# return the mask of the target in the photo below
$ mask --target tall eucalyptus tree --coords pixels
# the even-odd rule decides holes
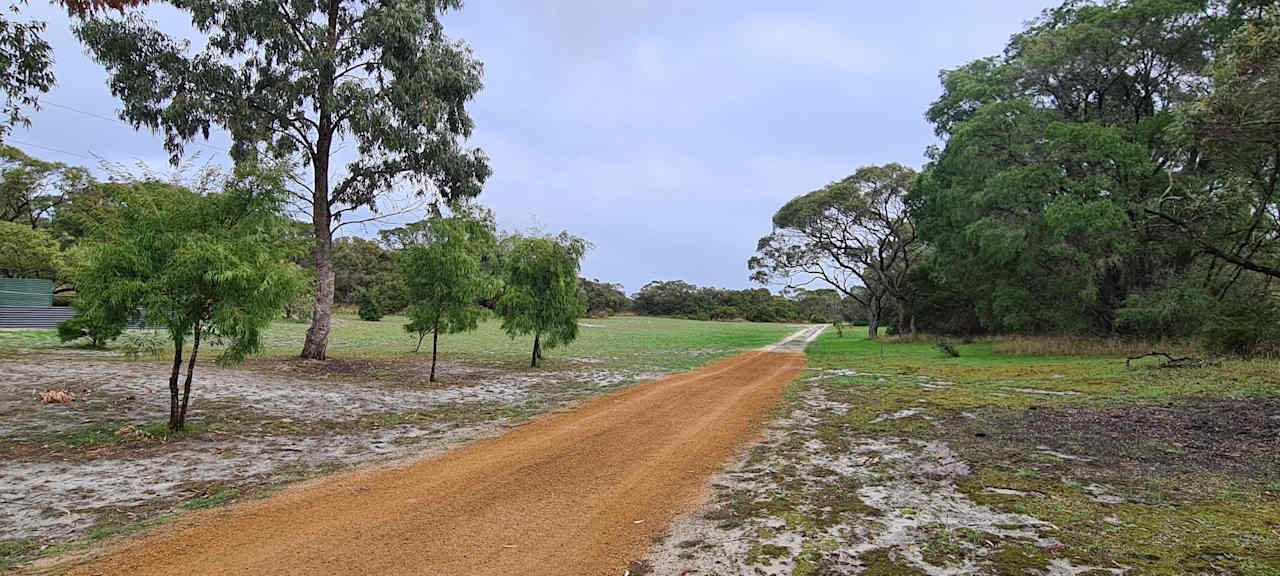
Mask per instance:
[[[124,102],[122,117],[136,127],[164,132],[166,148],[176,163],[187,143],[219,126],[233,138],[232,157],[241,163],[265,156],[311,168],[311,179],[295,177],[294,203],[310,215],[315,239],[315,304],[302,353],[303,358],[325,359],[334,294],[332,238],[337,227],[354,222],[350,214],[362,207],[377,211],[379,200],[398,186],[409,186],[416,195],[447,202],[476,196],[490,172],[485,154],[460,142],[470,136],[473,125],[465,106],[481,88],[482,67],[464,43],[448,40],[439,18],[444,11],[461,8],[461,0],[241,0],[172,0],[168,3],[188,14],[195,29],[204,35],[203,49],[193,53],[191,43],[168,35],[138,13],[119,16],[92,15],[75,27],[77,35],[110,74],[110,90]],[[356,144],[356,159],[338,169],[330,164],[337,145],[345,141]]]

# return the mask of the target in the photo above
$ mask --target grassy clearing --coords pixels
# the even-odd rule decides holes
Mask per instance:
[[[1126,369],[1123,355],[1095,356],[1012,355],[997,340],[956,345],[960,357],[950,358],[931,342],[875,342],[847,332],[843,339],[828,331],[808,351],[809,376],[794,384],[769,436],[717,491],[717,501],[706,517],[716,525],[723,542],[747,541],[746,565],[770,563],[769,574],[865,573],[901,574],[951,572],[986,574],[1066,573],[1064,564],[1091,570],[1085,573],[1280,575],[1280,361],[1215,360],[1197,367],[1160,368],[1154,359]]]
[[[773,343],[794,332],[798,327],[785,324],[739,322],[709,322],[655,317],[621,316],[610,318],[583,320],[578,339],[570,345],[546,352],[549,369],[563,368],[573,358],[587,358],[626,368],[640,366],[659,371],[683,371],[740,351]],[[423,351],[413,354],[416,337],[404,331],[405,317],[388,316],[377,322],[363,321],[353,314],[335,313],[329,347],[330,356],[341,358],[386,359],[409,357],[429,358],[430,339],[424,342]],[[518,367],[527,362],[533,337],[509,338],[501,329],[498,319],[489,319],[473,332],[441,336],[440,342],[441,359]],[[273,324],[263,336],[264,348],[259,357],[294,357],[301,348],[308,324],[281,320]],[[77,348],[77,343],[63,345],[52,330],[0,330],[0,352],[35,349]],[[118,343],[110,348],[119,350]]]

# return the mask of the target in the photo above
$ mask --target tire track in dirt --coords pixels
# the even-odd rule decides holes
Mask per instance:
[[[482,575],[621,574],[628,560],[639,558],[670,519],[695,503],[705,480],[754,434],[787,385],[803,372],[803,354],[762,350],[745,353],[685,374],[643,384],[584,404],[574,411],[542,417],[525,426],[444,455],[399,466],[355,472],[295,488],[262,502],[182,518],[171,530],[109,550],[96,564],[75,569],[74,574],[385,574]]]

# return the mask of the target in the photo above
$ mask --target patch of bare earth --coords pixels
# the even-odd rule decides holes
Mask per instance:
[[[1280,482],[1280,398],[1258,398],[1246,400],[1202,399],[1170,403],[1100,406],[1080,405],[1032,407],[1026,410],[993,409],[976,411],[947,425],[950,442],[974,461],[997,462],[1009,468],[1036,468],[1040,474],[1051,477],[1069,476],[1098,490],[1106,486],[1112,494],[1098,496],[1114,500],[1180,497],[1187,500],[1203,497],[1206,477],[1217,478],[1221,488],[1259,492]]]
[[[578,363],[568,370],[525,373],[446,362],[441,365],[439,382],[428,385],[423,361],[254,361],[241,369],[199,365],[193,385],[189,435],[166,441],[148,436],[143,429],[167,421],[167,364],[155,362],[131,362],[89,355],[30,353],[0,361],[0,541],[70,542],[83,537],[107,518],[125,517],[139,521],[161,515],[214,490],[235,490],[240,496],[316,473],[345,468],[371,461],[437,453],[479,437],[491,435],[535,413],[553,409],[650,375]],[[77,400],[66,404],[41,404],[38,392],[52,389],[74,391]]]

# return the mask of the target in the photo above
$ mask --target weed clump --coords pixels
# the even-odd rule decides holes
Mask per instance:
[[[935,347],[946,356],[950,358],[958,358],[960,355],[955,343],[945,338],[938,338],[935,342]]]

